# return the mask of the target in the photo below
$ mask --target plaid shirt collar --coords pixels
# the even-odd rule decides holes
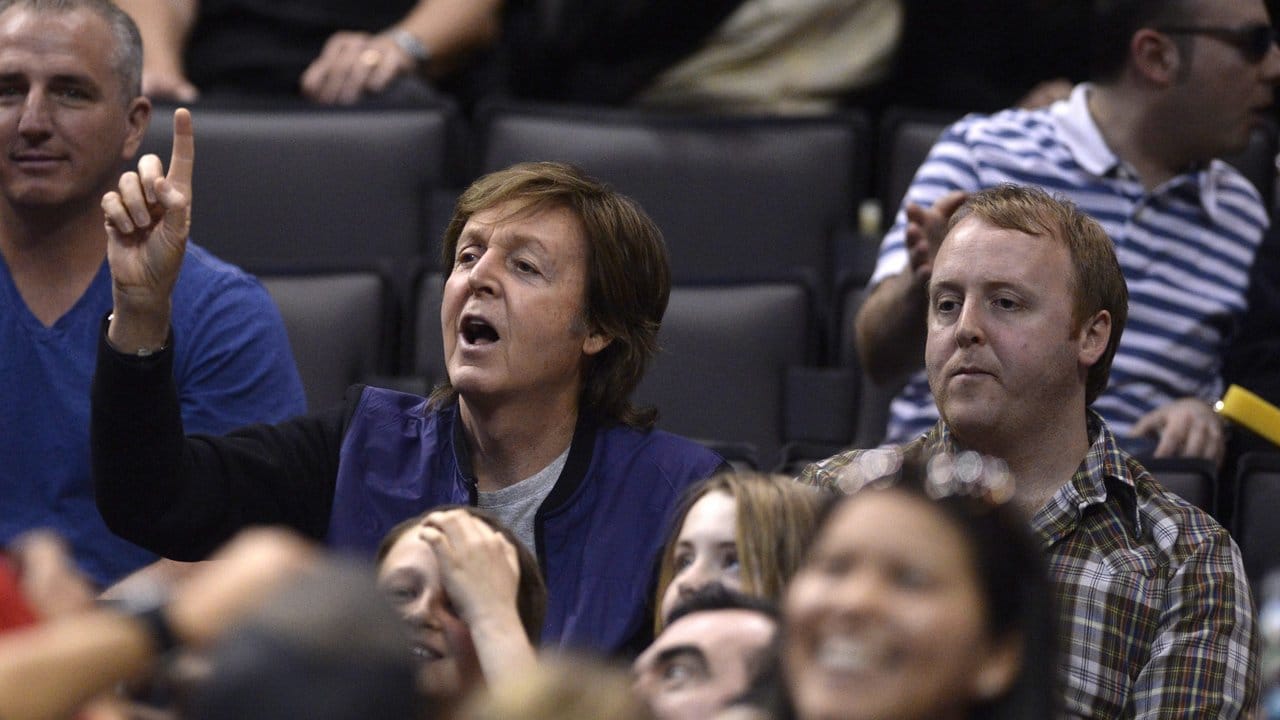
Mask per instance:
[[[1143,530],[1138,505],[1132,458],[1122,450],[1100,416],[1092,410],[1086,410],[1089,449],[1070,481],[1063,485],[1033,517],[1031,527],[1047,548],[1073,532],[1087,507],[1105,503],[1110,493],[1115,493],[1116,499],[1126,511],[1125,516],[1131,519],[1131,527],[1127,528],[1135,538],[1140,538]],[[964,450],[941,419],[921,440],[927,455],[939,451],[954,453]]]

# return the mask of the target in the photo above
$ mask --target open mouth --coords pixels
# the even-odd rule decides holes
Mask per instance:
[[[497,342],[500,338],[499,334],[492,326],[482,319],[473,317],[464,319],[461,326],[461,333],[465,342],[470,345],[482,345]]]
[[[443,654],[425,645],[420,644],[416,644],[411,647],[412,656],[422,662],[432,662],[443,658]]]

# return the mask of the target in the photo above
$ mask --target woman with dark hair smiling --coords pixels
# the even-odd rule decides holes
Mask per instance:
[[[934,456],[926,465],[887,449],[868,452],[863,461],[850,465],[840,487],[851,494],[833,501],[820,516],[817,533],[806,560],[793,579],[785,598],[782,671],[796,717],[802,720],[911,720],[1053,718],[1057,704],[1053,601],[1040,554],[1007,501],[1012,497],[1012,481],[1000,461],[984,459],[974,453]]]

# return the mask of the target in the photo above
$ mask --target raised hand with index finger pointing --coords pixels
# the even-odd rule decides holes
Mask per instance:
[[[167,337],[171,311],[171,297],[181,266],[191,222],[192,176],[194,157],[193,125],[189,111],[182,107],[174,112],[173,146],[167,175],[159,158],[149,154],[139,159],[138,170],[122,174],[116,191],[107,192],[102,201],[108,243],[107,255],[112,275],[114,310],[107,337],[114,347],[124,352],[161,347]]]

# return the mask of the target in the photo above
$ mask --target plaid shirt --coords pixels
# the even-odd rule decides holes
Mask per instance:
[[[1031,520],[1031,529],[1045,550],[1061,613],[1059,642],[1063,653],[1064,707],[1068,715],[1093,718],[1251,718],[1258,702],[1259,674],[1255,613],[1239,551],[1229,534],[1208,515],[1161,488],[1139,462],[1122,451],[1101,419],[1089,412],[1090,449],[1075,474]],[[808,466],[799,477],[803,483],[838,491],[840,471],[864,452],[854,449]],[[908,453],[958,450],[941,421],[930,432],[903,448]]]

